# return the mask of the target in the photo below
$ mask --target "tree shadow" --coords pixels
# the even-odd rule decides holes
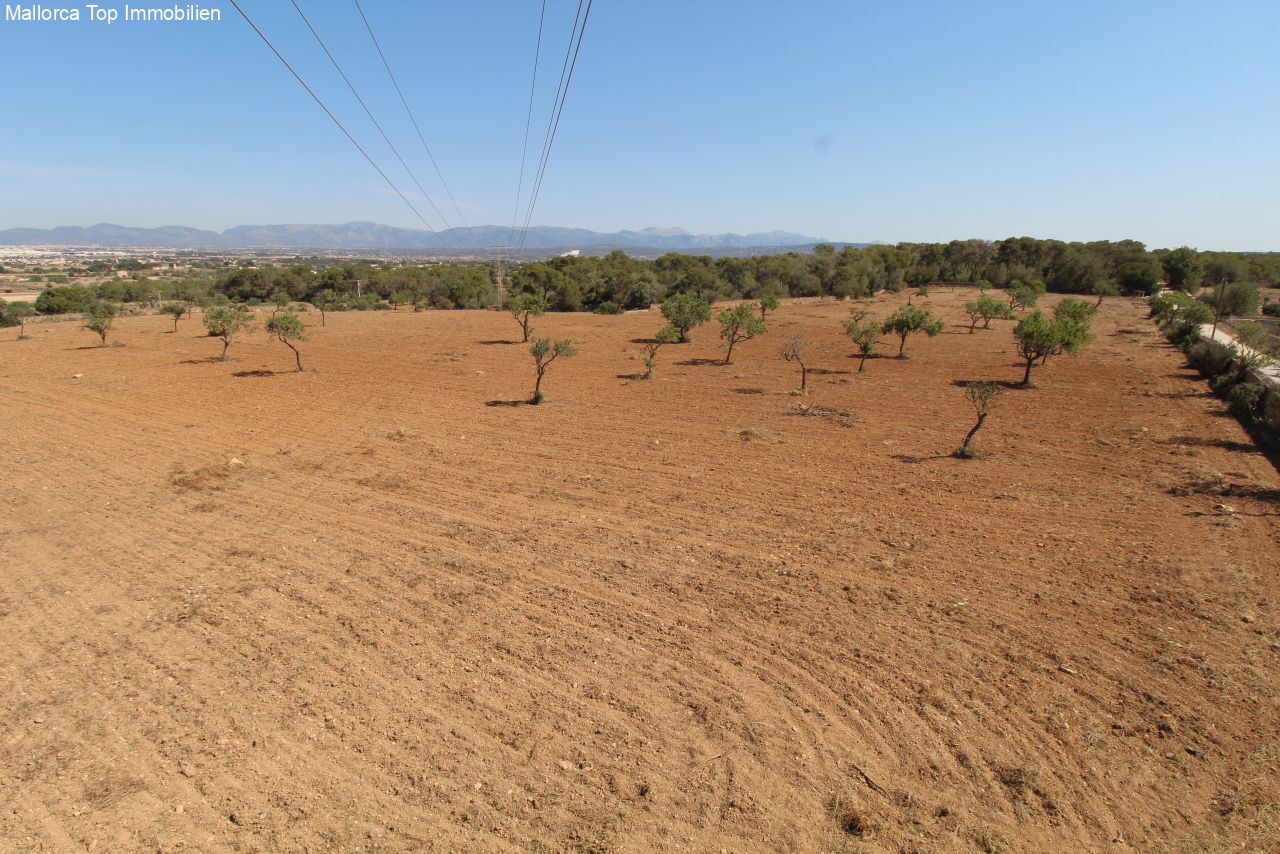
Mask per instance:
[[[276,371],[265,369],[257,369],[255,370],[247,370],[234,372],[230,375],[238,378],[261,377],[267,377],[274,376],[278,374],[293,373],[295,372]]]
[[[810,368],[808,371],[809,374],[817,376],[836,375],[848,375],[854,373],[853,371],[847,370],[820,368]]]
[[[90,345],[66,348],[66,351],[73,352],[91,350],[101,350],[110,349],[116,345],[113,344],[106,345]]]
[[[1029,387],[1022,385],[1021,381],[1005,380],[981,379],[958,379],[951,382],[953,386],[964,388],[983,383],[988,383],[1000,386],[1006,389],[1021,389]]]
[[[745,387],[740,388],[731,389],[734,393],[742,395],[763,395],[767,393],[765,389],[761,388]]]
[[[1137,396],[1143,396],[1167,399],[1184,399],[1214,397],[1215,395],[1210,390],[1199,390],[1191,389],[1186,391],[1176,392],[1150,392],[1146,393],[1136,392],[1131,393]]]
[[[1183,436],[1176,436],[1167,440],[1163,440],[1161,444],[1184,446],[1213,447],[1236,452],[1255,454],[1261,454],[1262,450],[1252,443],[1220,439],[1208,439],[1203,437]]]
[[[497,399],[493,400],[485,401],[484,405],[488,407],[515,407],[531,405],[528,400],[508,400]]]
[[[494,345],[512,345],[522,343],[513,340],[499,339],[493,340],[484,340],[476,342],[476,344],[489,346]]]
[[[695,358],[675,363],[681,366],[726,366],[726,363],[721,359]]]
[[[633,381],[646,379],[646,375],[642,373],[632,373],[630,374],[620,374],[616,375],[616,378],[620,379]]]
[[[650,337],[648,338],[638,338],[630,339],[630,343],[643,345],[660,343],[654,338]],[[673,344],[679,342],[672,342]]]
[[[892,459],[911,464],[918,464],[934,460],[951,458],[951,455],[945,454],[923,455],[914,455],[900,453],[890,455]]]
[[[215,356],[209,356],[211,357],[199,358],[195,358],[181,361],[177,364],[186,365],[212,364],[223,361],[219,357]]]

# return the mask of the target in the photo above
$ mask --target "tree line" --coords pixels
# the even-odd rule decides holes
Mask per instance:
[[[84,310],[89,298],[67,291],[90,290],[100,301],[145,303],[179,299],[200,303],[221,295],[233,302],[258,304],[284,292],[291,300],[311,302],[327,291],[335,308],[376,308],[369,301],[419,309],[496,308],[520,293],[540,297],[552,311],[618,312],[663,303],[672,293],[691,292],[709,301],[809,297],[861,298],[931,284],[1034,289],[1074,295],[1153,294],[1163,285],[1186,291],[1239,283],[1280,287],[1280,253],[1201,252],[1187,247],[1152,250],[1133,240],[1071,243],[1022,237],[996,241],[974,240],[838,248],[820,243],[812,253],[794,252],[738,258],[670,253],[654,259],[637,259],[617,250],[601,257],[569,257],[515,264],[497,262],[297,264],[241,266],[198,279],[170,283],[151,281],[110,281],[85,289],[48,288],[36,305],[40,314]]]

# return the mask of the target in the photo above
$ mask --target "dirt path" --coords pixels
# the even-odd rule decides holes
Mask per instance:
[[[949,459],[972,420],[957,380],[1021,378],[1007,322],[970,336],[958,306],[973,293],[937,292],[925,301],[951,321],[943,335],[908,342],[909,360],[871,359],[862,375],[839,328],[848,305],[792,302],[771,317],[768,336],[738,345],[733,366],[697,363],[723,355],[709,325],[688,345],[663,347],[651,382],[618,379],[641,369],[636,343],[662,325],[658,314],[543,316],[538,333],[573,338],[582,354],[551,367],[543,407],[483,405],[528,396],[533,366],[507,314],[476,312],[332,314],[303,349],[310,373],[294,375],[289,351],[259,332],[232,346],[232,363],[209,362],[219,344],[160,316],[121,319],[114,349],[68,322],[45,325],[28,341],[0,340],[0,445],[7,472],[0,517],[0,851],[1047,851],[1267,851],[1280,840],[1277,571],[1280,476],[1144,317],[1145,305],[1109,299],[1090,350],[1037,370],[1034,389],[1008,391],[977,441],[984,460]],[[800,331],[819,341],[810,401],[854,413],[855,426],[786,414],[798,371],[775,355],[779,340]],[[883,296],[870,305],[882,317],[903,298]]]

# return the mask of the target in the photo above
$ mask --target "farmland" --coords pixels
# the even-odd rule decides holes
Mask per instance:
[[[861,374],[842,326],[848,301],[786,300],[727,366],[712,323],[659,352],[652,379],[641,382],[640,344],[663,324],[656,310],[615,316],[550,313],[534,319],[536,334],[572,339],[580,354],[549,369],[543,406],[517,405],[533,388],[533,364],[508,313],[475,311],[306,314],[311,340],[299,345],[309,371],[295,374],[291,352],[259,331],[237,340],[226,363],[196,318],[120,317],[106,348],[73,320],[32,323],[25,342],[0,329],[0,437],[8,484],[0,501],[0,768],[0,850],[71,851],[733,850],[738,851],[1266,851],[1279,845],[1279,475],[1147,318],[1145,300],[1108,299],[1093,322],[1094,344],[1036,369],[1033,388],[1006,390],[977,440],[978,460],[951,458],[974,418],[959,382],[1022,378],[1008,320],[971,334],[961,307],[974,289],[936,289],[923,303],[948,321],[940,336],[912,338],[902,361],[886,340]],[[795,397],[799,373],[776,349],[794,334],[814,339],[808,396]],[[906,295],[884,293],[858,304],[884,318]],[[844,415],[806,418],[797,401]]]

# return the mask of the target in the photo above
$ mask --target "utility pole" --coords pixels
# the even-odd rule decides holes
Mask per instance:
[[[1222,297],[1225,285],[1225,280],[1221,280],[1218,285],[1217,294],[1215,301],[1215,317],[1210,337],[1210,341],[1215,340],[1218,323],[1222,307]]]

